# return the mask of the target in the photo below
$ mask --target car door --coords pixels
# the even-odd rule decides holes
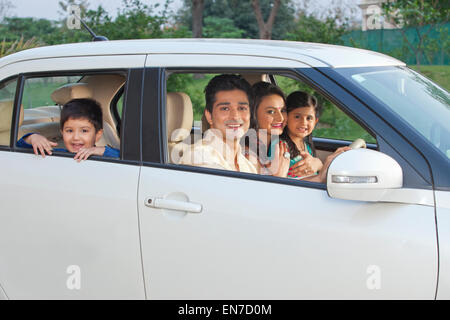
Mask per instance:
[[[143,148],[144,162],[140,173],[138,203],[147,296],[154,299],[435,299],[437,283],[437,250],[434,202],[421,205],[414,203],[378,203],[333,199],[328,196],[325,185],[308,182],[219,170],[169,164],[165,128],[165,99],[160,99],[153,92],[164,92],[164,71],[156,68],[146,70],[146,93],[144,100]],[[301,77],[340,106],[344,106],[352,115],[375,133],[380,149],[384,148],[383,136],[390,138],[396,133],[358,100],[329,79],[309,67],[297,71]],[[242,71],[221,68],[220,72],[229,73]],[[396,146],[396,139],[389,142]]]
[[[73,155],[57,152],[51,156],[42,157],[34,155],[31,150],[15,148],[15,137],[0,152],[0,280],[0,284],[8,299],[144,299],[145,295],[142,273],[136,201],[139,173],[138,158],[139,128],[134,121],[140,110],[140,92],[142,72],[145,56],[128,56],[106,57],[99,56],[52,59],[44,59],[9,65],[2,73],[25,72],[19,75],[19,84],[16,96],[15,118],[19,119],[18,106],[38,98],[33,92],[43,93],[48,90],[29,91],[26,101],[22,94],[27,79],[42,76],[42,83],[49,76],[81,75],[103,73],[102,69],[115,69],[126,74],[124,106],[124,120],[122,127],[121,155],[119,159],[96,157],[79,163],[73,160]],[[13,136],[17,135],[19,128],[13,126]]]

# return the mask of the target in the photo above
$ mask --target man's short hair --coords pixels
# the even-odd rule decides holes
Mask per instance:
[[[250,84],[242,77],[238,75],[230,74],[223,74],[213,77],[209,82],[205,89],[205,102],[206,104],[205,109],[212,113],[213,106],[216,100],[216,93],[220,91],[229,91],[237,89],[245,92],[251,106],[252,100],[252,92]]]
[[[71,119],[87,119],[91,123],[92,123],[96,131],[97,132],[103,128],[102,111],[99,103],[92,99],[84,98],[79,99],[75,99],[71,100],[64,105],[61,112],[60,123],[61,130],[63,129],[65,122]]]

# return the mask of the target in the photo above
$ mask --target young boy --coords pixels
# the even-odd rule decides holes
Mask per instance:
[[[49,140],[40,134],[30,133],[23,136],[17,143],[17,147],[29,148],[33,148],[36,155],[40,153],[45,157],[45,153],[52,154],[52,150],[75,153],[74,159],[78,161],[85,160],[92,155],[112,157],[119,157],[120,151],[109,146],[103,147],[98,147],[94,144],[99,141],[103,133],[102,125],[103,125],[101,106],[94,99],[73,99],[64,105],[61,112],[60,122],[60,126],[65,148],[66,149],[52,149],[58,144]]]

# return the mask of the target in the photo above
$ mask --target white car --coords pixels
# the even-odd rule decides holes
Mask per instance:
[[[24,51],[0,58],[0,299],[431,299],[450,299],[450,98],[446,91],[391,57],[369,51],[338,46],[281,41],[172,39],[92,42],[44,47]],[[212,75],[222,73],[241,74],[251,83],[262,80],[284,84],[286,88],[308,88],[360,130],[368,148],[344,152],[331,163],[326,184],[291,179],[182,165],[177,164],[172,156],[201,136],[202,90]],[[94,156],[80,163],[73,160],[73,154],[58,152],[44,158],[15,144],[26,133],[39,133],[61,144],[59,116],[61,106],[69,100],[89,96],[101,104],[104,117],[104,135],[99,145],[108,145],[120,149],[120,159]],[[315,136],[314,141],[319,157],[323,159],[338,147],[350,144],[355,139],[344,130],[339,137]]]

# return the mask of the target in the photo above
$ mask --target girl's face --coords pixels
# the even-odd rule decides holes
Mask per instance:
[[[268,135],[280,135],[286,125],[287,121],[287,114],[285,105],[282,97],[278,95],[274,94],[274,95],[265,96],[261,101],[257,108],[256,115],[259,129],[266,130]]]
[[[313,130],[319,119],[315,115],[315,111],[313,107],[305,106],[307,107],[300,107],[293,110],[289,112],[287,121],[287,125],[289,134],[300,138],[304,138],[312,133]]]

